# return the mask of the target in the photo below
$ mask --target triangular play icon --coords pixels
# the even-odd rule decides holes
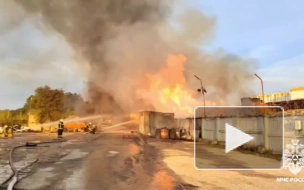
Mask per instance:
[[[253,137],[247,134],[232,126],[226,123],[225,126],[225,135],[226,139],[225,146],[225,153],[227,153],[244,144],[254,139]]]

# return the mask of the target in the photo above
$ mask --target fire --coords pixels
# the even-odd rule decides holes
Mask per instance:
[[[137,118],[137,114],[133,113],[131,113],[130,115],[129,113],[129,118],[132,119],[136,119]]]
[[[179,85],[176,86],[176,87],[172,89],[173,88],[167,88],[163,89],[163,93],[161,99],[162,103],[166,103],[167,99],[169,98],[173,100],[179,107],[181,103],[180,96],[179,96],[181,93],[182,87]]]
[[[202,98],[195,98],[194,93],[199,93],[194,89],[190,90],[187,86],[186,80],[184,74],[184,66],[187,60],[185,56],[181,54],[175,55],[169,54],[167,58],[167,63],[165,67],[161,68],[159,72],[155,74],[146,74],[146,79],[144,84],[145,90],[138,91],[141,97],[149,100],[155,107],[157,111],[168,112],[173,112],[177,115],[184,116],[191,116],[193,113],[195,107],[203,105]],[[206,101],[206,105],[216,105],[212,102]]]

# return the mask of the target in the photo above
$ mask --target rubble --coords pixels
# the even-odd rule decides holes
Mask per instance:
[[[267,149],[263,146],[259,146],[257,149],[258,153],[265,154],[267,151]]]
[[[218,141],[214,140],[210,143],[213,145],[218,145],[220,143]]]

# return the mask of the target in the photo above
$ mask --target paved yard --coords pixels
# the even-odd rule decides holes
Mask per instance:
[[[16,188],[31,189],[83,190],[82,189],[96,190],[106,190],[128,189],[133,190],[138,189],[157,190],[200,189],[204,190],[213,189],[241,190],[274,189],[278,190],[299,189],[303,188],[303,183],[282,183],[276,182],[276,177],[294,177],[288,170],[274,171],[199,171],[194,168],[194,147],[192,142],[170,140],[144,139],[137,135],[131,135],[130,131],[123,131],[121,130],[93,135],[80,133],[71,134],[64,136],[68,141],[64,143],[53,144],[33,150],[23,149],[16,151],[15,158],[15,163],[18,167],[22,167],[30,162],[35,158],[39,157],[39,161],[28,169],[27,173],[23,174],[23,179],[17,184]],[[258,159],[258,162],[266,163],[270,166],[277,162],[279,162],[272,159],[259,157],[234,151],[230,154],[234,157],[230,158],[219,156],[223,151],[223,149],[201,145],[199,149],[200,158],[198,160],[211,167],[217,167],[219,163],[234,164],[238,163],[237,156],[244,162],[243,164],[250,164]],[[53,134],[51,136],[45,135],[26,135],[22,137],[11,140],[1,140],[0,165],[0,172],[2,177],[2,181],[11,174],[8,166],[7,157],[8,152],[12,146],[32,139],[50,140],[57,135]],[[304,177],[304,171],[295,177],[303,177]]]

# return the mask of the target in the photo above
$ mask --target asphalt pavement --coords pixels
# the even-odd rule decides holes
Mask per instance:
[[[62,143],[53,143],[46,146],[40,146],[39,150],[19,149],[14,155],[15,164],[24,166],[39,156],[39,161],[31,167],[16,186],[17,189],[40,189],[49,190],[53,189],[60,190],[79,190],[86,189],[90,190],[145,189],[169,189],[184,189],[177,179],[169,174],[162,166],[162,161],[158,150],[147,144],[141,136],[127,131],[114,131],[106,133],[98,133],[94,135],[81,133],[70,134],[66,133],[65,136],[66,142]],[[11,146],[24,143],[26,141],[37,139],[41,141],[50,141],[56,138],[55,134],[49,135],[38,135],[33,135],[16,137],[10,144]],[[6,171],[1,172],[7,174],[6,177],[11,173],[6,165]]]
[[[263,189],[290,189],[301,188],[302,183],[280,183],[276,182],[276,177],[295,177],[288,170],[274,171],[199,171],[194,168],[194,149],[193,142],[188,142],[176,140],[163,140],[159,139],[145,138],[135,133],[131,133],[131,129],[127,128],[121,129],[115,130],[94,134],[96,135],[81,133],[65,133],[63,138],[68,141],[61,143],[54,143],[46,145],[42,145],[37,148],[22,148],[17,150],[14,154],[14,163],[18,168],[22,168],[38,158],[38,162],[34,164],[21,174],[20,179],[16,186],[17,189],[44,190],[130,190],[166,190],[193,189],[211,190],[215,189],[240,190],[244,189],[248,190]],[[54,141],[56,134],[25,134],[23,135],[18,135],[13,139],[0,139],[0,181],[3,181],[10,176],[11,172],[8,166],[8,152],[12,147],[31,140],[48,141]],[[200,162],[216,167],[223,162],[228,163],[235,164],[238,160],[225,158],[219,156],[224,151],[218,148],[202,145],[198,146],[199,162]],[[266,162],[270,164],[277,162],[268,158],[258,157],[254,155],[244,154],[234,150],[231,155],[235,158],[240,158],[248,164],[257,159],[262,163]],[[303,177],[302,171],[297,177]]]

